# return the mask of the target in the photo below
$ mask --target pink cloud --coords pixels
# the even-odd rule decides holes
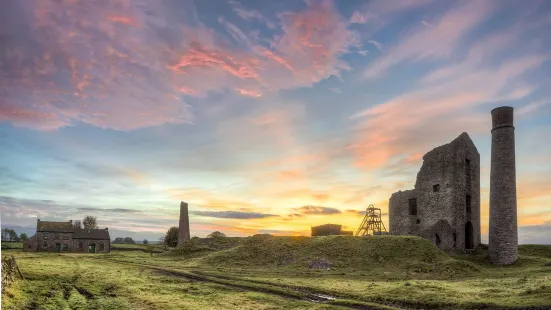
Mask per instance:
[[[122,24],[129,26],[138,26],[138,23],[134,20],[131,18],[123,16],[118,16],[112,15],[114,16],[109,16],[109,19],[114,22]]]
[[[355,11],[351,17],[350,19],[350,23],[355,24],[363,24],[367,23],[370,18],[372,18],[373,17],[368,14],[363,14],[357,11]]]
[[[238,88],[236,89],[241,95],[246,96],[256,98],[262,97],[263,93],[257,90],[250,90]]]
[[[267,50],[263,52],[263,55],[278,63],[292,72],[295,73],[295,71],[293,67],[289,64],[289,61],[273,53],[272,51]]]
[[[195,46],[187,50],[177,63],[170,67],[170,69],[179,74],[187,74],[189,69],[190,73],[195,69],[204,70],[213,69],[228,73],[240,79],[254,79],[258,78],[258,67],[261,63],[255,58],[239,57],[240,59],[235,55],[226,54],[221,52],[213,51],[207,51],[198,44],[193,44]]]
[[[194,23],[184,24],[170,14],[171,8],[159,4],[140,6],[125,0],[105,2],[64,2],[44,0],[40,1],[18,2],[10,5],[17,18],[1,23],[11,36],[18,34],[11,46],[4,48],[2,63],[9,63],[9,74],[0,77],[0,90],[5,95],[2,103],[2,119],[22,126],[53,129],[82,122],[101,127],[127,130],[170,123],[179,124],[191,122],[193,115],[181,95],[204,96],[213,91],[220,92],[236,90],[244,96],[258,97],[270,92],[299,87],[306,87],[351,68],[340,57],[357,44],[357,35],[346,27],[350,24],[335,9],[331,1],[309,2],[305,11],[279,14],[281,28],[273,38],[261,38],[220,18],[230,36],[215,32],[196,19]],[[27,20],[31,31],[25,31],[15,20]],[[257,14],[249,13],[245,18],[258,18]],[[30,120],[26,121],[14,115],[25,115]],[[236,47],[231,41],[245,42]]]

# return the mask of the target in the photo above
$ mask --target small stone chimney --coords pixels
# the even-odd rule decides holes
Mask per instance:
[[[190,239],[189,217],[188,216],[188,205],[187,203],[182,201],[180,205],[180,211],[179,228],[178,245],[182,245],[184,241]]]

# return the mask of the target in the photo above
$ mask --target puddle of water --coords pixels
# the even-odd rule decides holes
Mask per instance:
[[[326,301],[331,301],[337,299],[334,297],[329,295],[319,294],[311,294],[314,296],[319,300]]]

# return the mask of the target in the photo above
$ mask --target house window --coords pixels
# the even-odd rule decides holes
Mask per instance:
[[[469,191],[470,191],[471,187],[471,162],[469,159],[465,158],[465,172],[466,184],[465,182],[466,190]]]
[[[83,248],[83,243],[81,242],[79,242],[79,250],[81,250],[82,252]]]
[[[100,244],[99,245],[99,251],[104,251],[104,244],[102,243]]]
[[[70,239],[70,235],[68,234],[64,234],[63,236],[63,240],[69,240]]]
[[[470,214],[471,212],[471,197],[470,195],[466,195],[466,210],[467,214]]]
[[[411,198],[413,199],[409,199],[409,214],[412,215],[417,215],[417,202],[416,198]]]
[[[31,249],[32,248],[31,244],[28,244],[28,248]]]
[[[417,219],[416,223],[419,224],[420,224],[420,219]]]
[[[54,238],[55,240],[59,240],[60,239],[60,235],[56,233],[55,235],[54,233]]]
[[[48,235],[46,234],[44,234],[43,237],[44,240],[48,240]]]
[[[69,245],[67,244],[63,244],[63,251],[69,251]]]
[[[439,192],[439,184],[435,184],[434,186],[433,184],[433,192]]]
[[[48,248],[48,243],[46,242],[43,243],[43,248]]]

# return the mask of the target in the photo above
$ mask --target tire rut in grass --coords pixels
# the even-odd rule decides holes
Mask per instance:
[[[180,271],[138,263],[121,261],[104,258],[96,258],[107,260],[121,264],[144,267],[162,274],[185,278],[193,281],[213,283],[232,287],[242,289],[246,291],[255,291],[279,296],[291,299],[302,300],[314,303],[326,303],[333,304],[352,309],[376,310],[385,309],[404,309],[393,306],[389,306],[372,302],[368,302],[357,300],[347,299],[346,302],[337,300],[337,298],[325,292],[316,291],[303,288],[280,286],[269,283],[255,282],[243,279],[231,278],[226,279],[222,276],[216,277],[208,275],[204,275],[197,272],[192,273]]]
[[[284,288],[297,291],[305,290],[314,294],[319,294],[338,298],[329,302],[326,298],[323,302],[353,309],[442,309],[447,310],[470,309],[493,310],[547,310],[551,309],[549,306],[503,306],[490,303],[476,302],[463,305],[447,302],[429,303],[422,301],[393,300],[379,297],[369,298],[369,300],[361,299],[352,294],[328,292],[316,289],[272,283],[265,281],[247,279],[235,278],[227,276],[209,274],[198,271],[182,272],[140,263],[126,262],[113,259],[103,258],[102,259],[124,264],[146,267],[153,270],[161,270],[186,274],[194,274],[198,279],[200,275],[208,276],[210,279],[215,278],[231,280],[234,279],[240,282],[247,283],[264,284],[271,287]],[[215,282],[210,280],[201,280],[205,282]],[[314,302],[321,302],[317,300],[310,301]],[[300,299],[309,300],[303,297]],[[368,306],[363,304],[371,304]]]

